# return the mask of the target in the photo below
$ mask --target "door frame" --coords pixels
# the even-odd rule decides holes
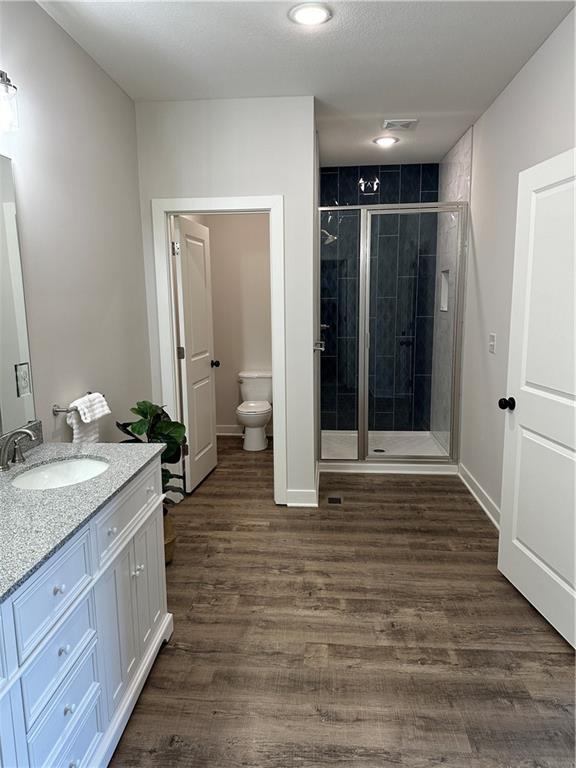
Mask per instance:
[[[176,318],[172,287],[170,216],[179,215],[265,213],[269,214],[272,361],[273,411],[274,499],[276,504],[287,504],[286,383],[285,284],[284,228],[284,200],[282,195],[269,196],[178,198],[153,199],[151,202],[156,295],[155,299],[159,340],[170,339],[171,343],[159,343],[161,399],[168,411],[178,412],[178,385],[176,347]],[[155,340],[151,334],[151,344]]]
[[[468,201],[332,206],[318,206],[317,240],[321,251],[321,214],[326,211],[360,211],[359,275],[358,392],[358,459],[321,459],[321,429],[317,439],[320,471],[364,471],[368,472],[423,471],[455,473],[458,469],[460,441],[461,390],[462,356],[464,306],[468,237]],[[368,456],[368,390],[367,385],[369,372],[366,342],[369,329],[370,291],[370,221],[372,215],[382,213],[414,214],[426,213],[458,213],[457,256],[455,286],[454,341],[453,345],[451,380],[452,384],[450,436],[450,453],[446,456],[425,456],[399,455],[384,457]],[[316,268],[321,269],[321,253]],[[321,303],[319,299],[317,313],[319,317]],[[320,402],[316,404],[320,413]]]

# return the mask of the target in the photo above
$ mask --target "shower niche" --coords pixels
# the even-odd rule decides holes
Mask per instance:
[[[365,183],[355,189],[350,180],[338,178],[335,184],[331,171],[323,173],[322,202],[336,203],[320,207],[320,325],[324,346],[320,369],[320,458],[328,462],[345,460],[448,463],[458,460],[457,425],[459,390],[459,338],[466,209],[466,203],[437,203],[437,176],[428,166],[386,166],[378,170],[377,192],[367,196]],[[402,184],[406,168],[417,182],[408,196],[409,184]],[[354,168],[361,181],[376,175]],[[427,177],[436,188],[421,189]],[[338,177],[351,169],[339,169]],[[390,193],[397,181],[395,197]],[[340,197],[351,201],[342,205]]]

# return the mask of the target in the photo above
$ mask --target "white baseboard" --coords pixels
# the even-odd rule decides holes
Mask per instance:
[[[124,731],[158,653],[163,643],[169,639],[173,631],[173,617],[171,613],[166,613],[154,640],[150,645],[120,705],[114,714],[96,751],[88,763],[92,766],[103,768],[108,765]]]
[[[489,519],[498,530],[500,527],[500,509],[488,494],[484,490],[475,478],[466,468],[463,464],[459,464],[459,475],[462,480],[481,507]]]
[[[458,474],[458,466],[455,464],[437,463],[424,463],[420,464],[414,463],[378,463],[351,461],[321,461],[319,464],[319,472],[346,473],[375,474],[413,474],[454,475]]]
[[[243,429],[242,425],[236,424],[232,425],[216,425],[216,432],[217,436],[236,436],[240,437],[243,433]]]
[[[294,489],[286,489],[286,504],[290,507],[318,507],[318,491],[316,487],[315,489],[306,489],[302,490]]]
[[[216,432],[217,436],[229,436],[242,437],[244,429],[242,425],[235,424],[233,425],[216,425]],[[270,424],[266,428],[266,433],[269,437],[273,435],[273,430]]]

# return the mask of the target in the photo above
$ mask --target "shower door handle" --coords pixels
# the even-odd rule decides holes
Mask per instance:
[[[318,351],[323,352],[325,351],[325,341],[321,340],[319,340],[314,343],[313,348],[314,351]]]

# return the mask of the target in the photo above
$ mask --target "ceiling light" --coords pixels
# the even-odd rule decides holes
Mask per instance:
[[[289,18],[294,22],[301,25],[312,26],[319,25],[324,23],[331,19],[332,13],[330,9],[322,3],[309,2],[300,4],[293,7],[288,14]]]
[[[388,148],[399,142],[398,138],[390,136],[381,136],[373,139],[373,143],[374,143],[383,148]]]

